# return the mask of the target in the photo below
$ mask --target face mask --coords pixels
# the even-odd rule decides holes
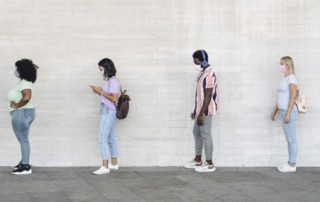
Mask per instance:
[[[103,78],[103,80],[106,80],[107,77],[103,74],[105,73],[102,73],[101,75]]]
[[[18,71],[16,70],[15,69],[14,75],[18,78],[20,78],[20,75]]]
[[[203,69],[202,70],[201,66],[198,65],[194,67],[196,71],[201,72]]]
[[[280,65],[279,67],[279,71],[283,73],[287,72],[286,71],[286,66],[284,65]]]

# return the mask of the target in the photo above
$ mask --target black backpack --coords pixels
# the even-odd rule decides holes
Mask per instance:
[[[118,100],[118,102],[116,106],[117,109],[116,116],[118,119],[124,119],[126,118],[129,111],[129,102],[131,99],[128,94],[127,96],[125,93],[126,93],[126,90],[123,91],[123,93],[121,89],[121,94]]]

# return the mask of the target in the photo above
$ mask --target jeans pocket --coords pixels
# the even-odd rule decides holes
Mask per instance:
[[[35,116],[35,114],[34,109],[24,109],[24,111],[25,119],[30,122],[32,122],[34,120]]]
[[[107,114],[108,111],[107,110],[105,107],[101,106],[100,109],[100,113],[103,114]]]

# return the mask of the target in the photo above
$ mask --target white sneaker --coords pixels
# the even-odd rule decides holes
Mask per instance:
[[[197,172],[212,172],[216,171],[216,167],[215,169],[214,165],[210,165],[206,164],[206,165],[200,167],[196,167],[195,170]]]
[[[101,166],[98,170],[94,171],[93,174],[98,175],[106,174],[110,173],[110,169],[106,168],[103,166]]]
[[[201,166],[202,165],[202,161],[198,162],[197,162],[194,160],[192,161],[191,162],[184,165],[184,168],[193,169],[194,169]]]
[[[278,171],[279,170],[286,166],[287,165],[289,164],[287,163],[277,166]]]
[[[114,165],[113,166],[111,162],[109,165],[109,169],[112,170],[119,170],[119,165],[118,164]]]
[[[277,171],[281,172],[285,172],[283,173],[290,172],[296,172],[296,166],[293,167],[288,164],[285,165]]]

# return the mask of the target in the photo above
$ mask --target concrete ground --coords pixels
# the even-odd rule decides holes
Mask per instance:
[[[91,202],[100,202],[117,201],[121,202],[168,201],[172,202],[187,201],[194,202],[192,201],[260,202],[320,202],[320,168],[299,168],[296,173],[278,173],[275,168],[217,168],[217,172],[200,174],[193,171],[178,167],[173,167],[159,168],[155,167],[147,168],[122,168],[107,175],[99,176],[93,175],[92,171],[97,168],[88,167],[62,168],[33,167],[33,174],[25,176],[15,176],[10,174],[11,167],[0,167],[0,202],[65,202],[82,202],[86,201]]]

